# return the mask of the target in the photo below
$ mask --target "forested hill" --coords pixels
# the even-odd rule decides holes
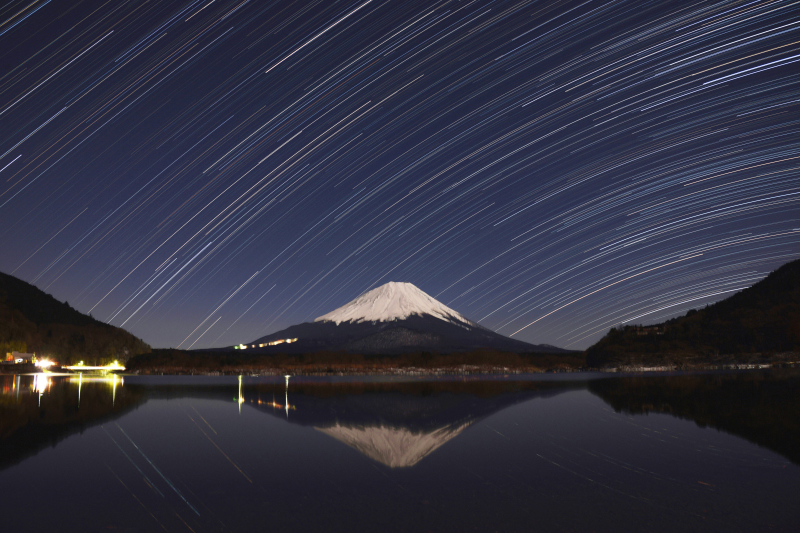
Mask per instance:
[[[133,355],[151,351],[149,346],[125,330],[101,322],[74,309],[65,302],[60,302],[36,287],[15,277],[0,272],[0,357],[10,351],[33,352],[43,356],[51,356],[63,364],[72,363],[82,360],[87,364],[106,363],[115,360],[124,361]]]
[[[627,326],[613,329],[597,343],[587,350],[587,364],[594,367],[630,364],[679,364],[687,362],[757,361],[757,357],[766,358],[789,352],[800,353],[800,260],[795,260],[782,266],[754,285],[726,299],[700,310],[691,310],[685,315],[660,324],[645,327]]]

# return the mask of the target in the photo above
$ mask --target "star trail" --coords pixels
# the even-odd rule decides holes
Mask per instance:
[[[237,344],[324,314],[388,280],[409,282],[473,320],[520,340],[582,350],[619,323],[655,323],[732,295],[800,254],[800,1],[701,1],[310,1],[202,0],[173,2],[12,0],[0,6],[0,269],[28,281],[79,310],[127,329],[155,347],[199,348]]]

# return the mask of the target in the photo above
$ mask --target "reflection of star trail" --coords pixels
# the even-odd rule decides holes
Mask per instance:
[[[252,484],[252,481],[241,469],[219,446],[202,428],[187,412],[186,414],[193,423],[197,426],[200,431],[211,443],[239,473]],[[206,424],[216,435],[216,432],[204,418],[198,413],[198,415]],[[193,406],[191,407],[197,412]]]
[[[168,531],[167,529],[158,519],[152,512],[136,495],[122,480],[111,468],[111,467],[106,464],[106,466],[111,473],[120,483],[131,495],[150,516],[166,531]]]
[[[142,476],[148,485],[150,487],[163,498],[163,494],[140,468],[136,464],[104,427],[102,428],[107,435],[115,445],[125,457],[134,467]]]
[[[188,501],[174,485],[155,465],[144,453],[118,424],[119,423],[115,423],[119,430],[150,465],[159,475],[186,504],[191,509],[200,517],[200,514]]]
[[[0,8],[0,234],[4,248],[0,268],[36,283],[80,310],[125,327],[157,346],[233,345],[323,313],[390,279],[410,282],[489,327],[524,340],[584,348],[617,323],[663,320],[734,293],[800,253],[799,102],[800,10],[790,0],[701,2],[695,4],[586,1],[544,2],[446,0],[438,4],[382,0],[280,4],[221,0],[121,5],[85,0],[76,4],[13,1]]]

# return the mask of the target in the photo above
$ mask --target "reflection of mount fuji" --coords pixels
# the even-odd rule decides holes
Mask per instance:
[[[390,467],[412,466],[463,432],[473,424],[497,412],[530,399],[551,397],[563,392],[587,388],[617,410],[635,414],[658,412],[695,421],[700,427],[713,427],[767,447],[800,465],[800,373],[796,368],[782,371],[661,376],[615,377],[585,381],[509,381],[504,379],[476,381],[461,380],[357,382],[291,378],[287,391],[284,381],[255,383],[227,378],[186,377],[126,378],[125,382],[96,378],[76,382],[76,376],[47,378],[38,389],[35,376],[0,376],[0,471],[64,439],[94,426],[120,417],[150,400],[203,399],[225,402],[235,411],[237,394],[240,409],[247,405],[262,413],[315,429]]]
[[[289,422],[309,426],[392,468],[412,466],[480,420],[515,404],[535,398],[550,397],[577,387],[585,387],[583,383],[551,382],[525,383],[518,382],[440,383],[390,383],[356,384],[352,387],[335,390],[328,384],[289,386],[288,399],[292,410],[286,411],[275,406],[267,407],[265,411],[287,418]],[[263,402],[259,407],[264,411]]]
[[[340,424],[330,427],[316,429],[344,443],[365,455],[392,468],[412,466],[450,440],[457,436],[472,423],[466,422],[460,425],[445,426],[429,432],[414,433],[408,429],[381,426],[363,427],[352,427]]]

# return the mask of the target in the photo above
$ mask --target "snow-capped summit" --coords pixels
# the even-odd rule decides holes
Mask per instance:
[[[363,322],[385,322],[405,319],[412,315],[429,315],[450,322],[459,322],[473,326],[479,326],[452,309],[441,303],[410,283],[398,282],[390,282],[365,293],[347,304],[327,314],[316,318],[315,322],[334,322],[338,325],[344,322],[358,323]]]

